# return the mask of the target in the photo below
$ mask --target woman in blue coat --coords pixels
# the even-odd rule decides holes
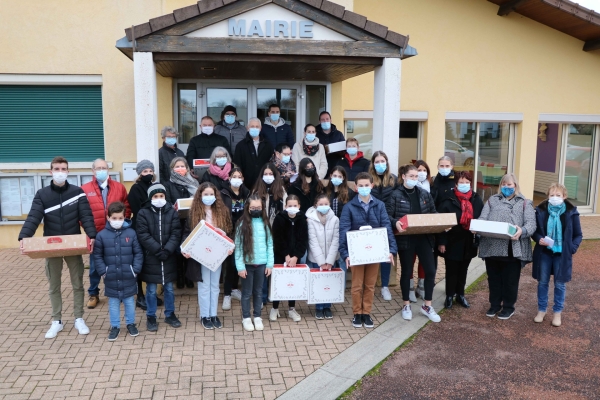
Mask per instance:
[[[566,292],[566,282],[571,281],[572,271],[572,257],[576,252],[583,238],[581,229],[579,213],[576,206],[567,200],[567,190],[565,186],[554,182],[547,191],[548,199],[542,202],[536,209],[536,218],[537,228],[532,237],[537,244],[534,249],[532,275],[538,282],[538,313],[534,319],[535,323],[540,323],[544,320],[548,303],[548,295],[550,275],[554,275],[554,300],[552,325],[557,327],[561,325],[561,313],[563,309]]]

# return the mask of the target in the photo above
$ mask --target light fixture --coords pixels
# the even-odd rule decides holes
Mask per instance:
[[[216,67],[201,67],[201,70],[213,71],[217,69]]]

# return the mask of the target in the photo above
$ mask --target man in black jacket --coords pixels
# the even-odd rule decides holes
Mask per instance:
[[[170,178],[170,165],[172,160],[176,157],[185,157],[185,153],[177,147],[177,139],[179,135],[176,129],[170,126],[165,126],[161,132],[161,136],[164,140],[163,145],[159,150],[159,164],[160,180],[162,183],[169,182]]]
[[[316,126],[316,136],[319,140],[319,143],[325,146],[334,143],[343,142],[346,140],[343,133],[337,129],[336,125],[331,123],[331,117],[330,112],[324,111],[319,114],[319,120],[320,124]],[[326,178],[328,178],[332,170],[344,156],[344,152],[333,152],[327,154],[326,158],[328,163],[328,170]]]
[[[296,142],[292,128],[281,116],[281,110],[278,104],[271,104],[268,109],[268,116],[265,120],[263,127],[262,125],[261,135],[271,144],[272,148],[276,148],[278,144],[284,143],[292,146]]]
[[[266,139],[261,132],[261,121],[257,118],[250,118],[248,124],[248,133],[245,139],[237,145],[233,159],[234,163],[243,170],[244,178],[244,182],[245,186],[252,190],[257,179],[261,168],[268,162],[273,154],[273,148],[270,143]]]
[[[215,148],[219,146],[224,147],[231,155],[231,150],[229,144],[229,140],[225,137],[220,135],[214,134],[215,124],[212,118],[207,115],[200,120],[200,129],[201,133],[191,139],[188,148],[186,157],[189,165],[192,171],[192,175],[195,177],[193,173],[194,164],[193,159],[210,159],[212,153]]]
[[[49,186],[44,187],[37,192],[33,201],[31,209],[19,235],[19,239],[23,250],[23,238],[33,237],[40,223],[44,221],[44,236],[76,235],[81,233],[80,224],[91,241],[92,250],[96,232],[92,211],[86,196],[81,188],[71,184],[67,181],[68,171],[68,161],[62,157],[55,157],[51,163],[51,173],[53,178]],[[48,339],[56,337],[57,333],[63,330],[62,313],[61,278],[64,259],[68,266],[73,290],[75,325],[80,334],[86,335],[90,332],[83,319],[84,297],[83,277],[84,269],[82,255],[72,256],[46,258],[45,269],[49,284],[49,294],[52,307],[52,325],[44,337]]]

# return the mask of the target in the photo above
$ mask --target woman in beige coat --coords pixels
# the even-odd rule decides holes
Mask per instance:
[[[316,136],[316,129],[314,125],[309,124],[304,127],[304,136],[301,141],[294,144],[292,152],[292,159],[296,165],[299,165],[300,161],[305,158],[310,158],[315,167],[319,179],[325,179],[327,174],[328,165],[325,150],[323,145],[319,143],[319,139]]]

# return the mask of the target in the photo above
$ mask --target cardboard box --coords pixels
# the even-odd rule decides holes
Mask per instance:
[[[502,222],[473,219],[472,218],[470,226],[470,230],[476,232],[481,236],[497,238],[504,239],[509,239],[516,234],[517,230],[516,226],[508,223]]]
[[[201,220],[188,237],[181,245],[182,252],[189,253],[193,259],[197,261],[212,271],[216,271],[222,264],[228,255],[228,251],[236,248],[233,240],[226,236],[224,233],[203,220]]]
[[[324,146],[326,153],[327,154],[341,152],[345,152],[346,150],[346,142],[344,141],[339,141],[341,142],[332,143],[325,145]]]
[[[193,197],[188,198],[178,199],[174,205],[175,210],[178,212],[180,218],[187,218],[189,213],[189,210],[191,206],[193,199]]]
[[[457,225],[456,214],[454,213],[441,213],[437,214],[409,214],[399,219],[402,222],[404,231],[400,233],[396,231],[396,226],[393,227],[395,234],[400,235],[427,234],[432,234],[444,232],[444,231]]]
[[[288,300],[308,300],[309,280],[309,267],[304,264],[298,264],[294,267],[286,267],[281,264],[276,264],[272,270],[271,278],[270,299],[279,301]]]
[[[337,303],[344,303],[344,296],[345,273],[342,269],[334,268],[328,271],[316,269],[310,269],[309,276],[309,287],[308,304]]]
[[[204,174],[208,169],[210,166],[210,160],[208,159],[195,159],[194,158],[192,167],[195,175],[196,175],[198,179],[201,179]]]
[[[347,239],[350,262],[350,266],[361,265],[384,262],[389,262],[389,245],[386,227],[371,229],[352,231],[347,232]]]
[[[26,255],[33,259],[70,256],[88,254],[91,252],[91,242],[86,234],[68,235],[44,237],[23,238],[23,249],[21,254]]]

